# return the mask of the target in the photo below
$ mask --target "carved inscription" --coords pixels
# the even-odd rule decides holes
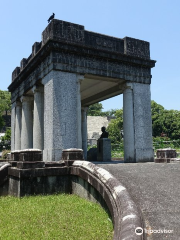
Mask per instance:
[[[149,43],[150,42],[147,42],[131,38],[127,37],[124,39],[125,43],[125,54],[129,55],[134,56],[145,58],[150,58]]]
[[[110,48],[111,49],[115,47],[112,41],[107,40],[102,38],[96,38],[96,43],[99,47],[100,46],[107,48]]]
[[[67,41],[78,42],[83,42],[84,40],[84,30],[83,26],[73,24],[61,21],[59,21],[54,23],[54,30],[53,34],[55,38],[64,39],[69,40]]]
[[[42,41],[44,45],[48,40],[48,39],[61,40],[63,40],[73,42],[77,42],[81,43],[84,42],[84,27],[80,25],[74,24],[67,22],[56,20],[54,19],[48,26],[44,31],[42,35],[43,37]]]

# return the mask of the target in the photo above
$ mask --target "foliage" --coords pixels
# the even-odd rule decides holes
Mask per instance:
[[[164,148],[168,148],[179,149],[180,147],[180,139],[176,140],[171,140],[170,138],[166,137],[153,137],[153,146],[155,150],[158,149]]]
[[[121,143],[117,144],[111,144],[111,157],[114,158],[123,158],[124,156],[124,145],[123,140]]]
[[[9,150],[3,150],[2,153],[2,159],[7,159],[7,156],[9,155],[6,155],[12,151]]]
[[[11,95],[8,91],[4,91],[0,90],[0,109],[1,113],[3,111],[10,111],[11,109]]]
[[[167,110],[161,105],[155,102],[156,101],[151,101],[152,123],[152,129],[153,137],[157,137],[166,136],[172,140],[175,140],[180,139],[180,111],[174,110]],[[120,132],[123,128],[123,109],[118,110],[116,109],[112,109],[108,111],[104,112],[102,112],[103,107],[101,103],[98,103],[91,105],[89,109],[88,115],[95,116],[112,116],[116,118],[112,119],[107,129],[109,133],[109,138],[111,139],[112,143],[120,143],[122,138],[120,134]]]
[[[91,149],[92,148],[97,148],[97,145],[89,145],[88,144],[87,151]]]
[[[113,225],[108,215],[99,205],[86,200],[74,195],[57,194],[59,195],[36,196],[32,196],[20,198],[10,197],[0,197],[0,213],[1,217],[0,232],[0,239],[13,239],[30,240],[32,239],[37,240],[41,239],[45,240],[54,239],[62,239],[66,240],[73,239],[100,240],[98,239],[109,240],[113,238]]]
[[[11,145],[10,146],[11,142],[11,128],[7,128],[6,131],[5,135],[1,137],[0,148],[0,150],[5,147],[6,149],[10,149]]]
[[[96,103],[91,105],[90,104],[87,115],[90,116],[101,116],[102,111],[103,107],[101,103]]]
[[[153,137],[161,136],[162,132],[163,133],[168,137],[171,139],[179,139],[180,137],[180,111],[174,110],[165,110],[164,107],[158,104],[154,101],[151,102],[152,120]]]
[[[0,112],[0,131],[1,129],[4,125],[4,123],[5,125],[4,120],[2,116],[2,112]]]
[[[102,116],[109,116],[114,117],[116,112],[118,109],[110,109],[112,110],[102,112],[101,115]]]
[[[4,125],[4,121],[2,117],[2,116],[4,112],[8,113],[6,112],[10,111],[11,107],[11,95],[8,91],[4,91],[0,90],[0,130]]]
[[[110,138],[112,143],[120,143],[122,139],[120,132],[123,128],[123,109],[119,109],[121,110],[116,110],[115,114],[114,114],[116,118],[114,119],[112,119],[107,128],[107,130],[109,134],[109,138]]]
[[[151,101],[151,108],[152,120],[152,124],[153,136],[160,136],[163,131],[163,127],[164,117],[163,115],[164,111],[164,107],[159,104],[158,105],[155,101]]]
[[[1,141],[4,142],[12,140],[11,139],[11,128],[7,128],[6,131],[5,135],[1,137]]]
[[[96,103],[91,105],[90,104],[87,115],[90,116],[113,116],[111,117],[115,116],[115,114],[117,110],[118,109],[112,109],[108,111],[104,111],[104,112],[102,111],[103,109],[102,103]]]

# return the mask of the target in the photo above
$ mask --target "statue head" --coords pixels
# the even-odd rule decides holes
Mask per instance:
[[[101,129],[102,132],[105,132],[106,128],[103,126]]]

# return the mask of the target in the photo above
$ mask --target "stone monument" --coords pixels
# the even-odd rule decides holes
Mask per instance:
[[[19,67],[16,67],[12,74],[12,82],[8,89],[12,93],[11,134],[11,147],[12,151],[17,150],[32,149],[31,148],[43,150],[43,161],[57,161],[61,159],[63,149],[78,148],[84,151],[85,160],[87,156],[87,109],[91,104],[99,102],[119,94],[123,94],[124,124],[124,140],[125,162],[143,162],[154,161],[152,141],[151,100],[150,94],[151,74],[151,68],[155,66],[155,61],[150,59],[149,43],[144,41],[128,37],[122,38],[117,38],[108,36],[85,30],[84,26],[55,19],[52,19],[42,34],[42,41],[33,43],[32,52],[29,57],[22,59]]]

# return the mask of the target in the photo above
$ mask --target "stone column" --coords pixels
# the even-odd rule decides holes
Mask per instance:
[[[14,102],[13,104],[12,102],[11,111],[11,151],[14,151],[15,149],[15,123],[16,113],[14,112],[16,112],[15,108],[16,110],[15,105],[16,107],[16,102]]]
[[[44,87],[42,86],[35,87],[37,86],[33,87],[34,99],[34,116],[33,133],[33,147],[34,149],[38,149],[43,150],[44,146]]]
[[[82,119],[82,125],[81,123],[82,131],[82,147],[84,154],[84,159],[87,160],[87,113],[88,107],[83,107],[82,109],[81,107]]]
[[[15,129],[15,150],[21,150],[21,129],[22,125],[21,127],[22,123],[21,125],[22,121],[22,103],[19,101],[17,101],[16,104],[16,114]]]
[[[79,148],[81,136],[80,137],[81,125],[81,113],[80,90],[79,75],[72,73],[57,71],[52,71],[41,80],[44,85],[44,142],[43,161],[57,161],[61,160],[62,154],[63,149],[75,148]]]
[[[22,104],[22,122],[21,139],[21,148],[22,150],[25,149],[33,148],[33,97],[31,96],[24,96],[21,98]]]
[[[134,113],[133,106],[133,91],[131,88],[131,86],[127,86],[123,93],[123,122],[124,140],[124,162],[134,162],[136,161],[135,157],[134,140],[134,116],[133,111]]]
[[[127,83],[126,88],[123,95],[123,114],[124,136],[124,144],[125,158],[125,162],[149,162],[154,161],[154,153],[152,143],[152,129],[151,106],[151,101],[150,86],[149,84],[135,83]]]
[[[77,123],[78,139],[78,143],[77,148],[82,149],[82,134],[81,123],[82,125],[81,119],[82,115],[81,117],[81,96],[80,89],[81,83],[84,79],[85,78],[81,75],[77,75]]]

